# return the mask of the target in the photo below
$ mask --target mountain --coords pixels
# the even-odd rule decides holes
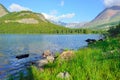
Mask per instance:
[[[81,22],[71,23],[67,23],[59,21],[58,22],[54,21],[51,21],[52,23],[63,26],[69,28],[80,28],[85,24],[88,22],[83,22],[79,23]]]
[[[107,29],[112,26],[112,25],[117,24],[120,22],[120,6],[113,6],[105,9],[99,14],[94,18],[96,19],[93,19],[90,23],[86,24],[85,23],[85,27],[95,29]]]
[[[5,24],[10,23],[16,23],[29,24],[37,24],[42,23],[46,23],[50,22],[46,20],[43,15],[39,13],[35,13],[31,11],[22,11],[18,12],[12,12],[8,14],[7,14],[1,18],[0,17],[0,21],[3,23],[7,23]]]
[[[42,14],[33,12],[31,11],[25,11],[15,12],[11,12],[7,11],[5,7],[2,5],[0,5],[0,17],[1,15],[0,20],[0,33],[18,33],[22,34],[25,33],[25,34],[29,33],[27,34],[32,33],[53,33],[57,32],[61,30],[65,30],[68,29],[64,27],[59,25],[54,24],[47,20],[45,18]]]
[[[0,17],[1,17],[9,13],[7,9],[1,4],[0,5]]]
[[[54,24],[60,25],[66,27],[67,23],[59,21],[56,21],[48,20]]]
[[[88,22],[80,22],[78,23],[67,23],[65,26],[69,28],[80,28],[86,24]]]

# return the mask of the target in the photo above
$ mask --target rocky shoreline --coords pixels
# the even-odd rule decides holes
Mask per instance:
[[[19,76],[19,72],[21,72],[25,74],[27,74],[27,68],[29,68],[31,66],[35,66],[39,69],[37,70],[44,71],[44,66],[50,63],[53,63],[58,59],[62,61],[64,60],[68,60],[74,56],[74,52],[70,50],[68,51],[63,50],[59,53],[61,54],[56,55],[49,50],[45,50],[47,51],[44,51],[42,55],[35,55],[34,53],[34,56],[29,54],[30,56],[25,57],[22,55],[20,55],[15,57],[17,59],[13,60],[17,62],[13,62],[10,64],[6,65],[6,68],[0,68],[0,80],[4,80],[4,79],[8,78],[9,75],[12,75]],[[64,73],[67,73],[68,76],[68,72],[60,72],[57,76],[60,77],[61,75],[61,78],[65,77],[66,74]],[[32,59],[28,59],[31,57],[33,57]],[[20,58],[20,56],[24,57],[22,58]],[[20,59],[17,58],[19,57]]]

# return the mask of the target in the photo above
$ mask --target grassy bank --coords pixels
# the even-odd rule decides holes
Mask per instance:
[[[28,69],[28,76],[25,77],[21,76],[20,75],[20,80],[61,80],[56,77],[58,73],[66,71],[70,73],[71,77],[70,80],[120,80],[120,47],[120,39],[118,33],[115,32],[116,28],[113,29],[108,31],[110,36],[103,41],[99,41],[89,45],[87,48],[85,48],[75,51],[75,55],[72,59],[68,61],[64,61],[62,62],[58,60],[55,63],[46,65],[44,71],[40,71],[40,70],[33,66],[30,66],[32,67]],[[117,36],[113,38],[113,33],[114,31],[116,35]],[[120,30],[120,25],[118,29]]]
[[[0,23],[0,34],[84,34],[95,33],[93,34],[97,33],[101,33],[100,32],[91,30],[89,29],[74,29],[66,28],[62,26],[56,25],[51,23],[47,23],[33,24],[27,24],[13,23]]]
[[[58,73],[66,71],[70,73],[71,77],[71,80],[119,80],[120,78],[120,54],[118,50],[119,49],[114,50],[114,51],[110,49],[107,49],[107,51],[101,48],[97,48],[93,47],[95,48],[87,48],[81,49],[77,51],[75,51],[76,56],[72,59],[69,61],[62,62],[62,64],[58,61],[52,64],[49,64],[45,66],[45,70],[43,72],[39,71],[36,67],[32,66],[29,70],[29,74],[26,78],[22,77],[24,78],[21,77],[21,80],[62,80],[55,77]],[[99,45],[101,45],[101,41],[100,43],[97,43],[96,46]],[[106,41],[104,44],[106,45]],[[107,45],[109,43],[108,41]],[[110,47],[108,46],[107,46],[105,47]],[[114,44],[113,41],[112,43]],[[102,43],[103,45],[103,42]]]

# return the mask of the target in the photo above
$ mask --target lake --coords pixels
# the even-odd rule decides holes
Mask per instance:
[[[76,50],[80,48],[85,47],[87,46],[87,42],[84,41],[89,38],[91,39],[95,39],[97,40],[102,38],[102,36],[98,34],[88,34],[72,35],[21,35],[5,34],[1,34],[0,37],[0,72],[3,72],[1,71],[5,72],[6,69],[11,68],[16,69],[15,65],[16,66],[20,66],[18,67],[24,66],[19,63],[24,62],[26,62],[24,61],[35,59],[32,57],[35,57],[42,54],[44,50],[49,50],[54,53],[59,52],[63,49],[67,49]],[[15,56],[20,54],[24,54],[27,53],[31,54],[29,59],[27,59],[19,60],[15,59]],[[3,75],[3,76],[7,74],[4,73]],[[11,72],[8,70],[7,70],[7,71]]]

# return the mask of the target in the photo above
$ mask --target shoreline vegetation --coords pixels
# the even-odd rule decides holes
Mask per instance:
[[[47,24],[49,25],[43,25],[45,24],[41,25],[42,24],[38,25],[40,24],[36,25],[32,24],[34,25],[29,24],[31,25],[26,24],[28,25],[24,24],[15,23],[11,23],[9,24],[1,24],[0,27],[0,34],[88,34],[93,33],[91,34],[103,33],[103,31],[92,30],[88,29],[81,29],[83,28],[78,29],[74,29],[66,28],[61,26],[57,26],[53,24],[49,23]]]
[[[32,66],[28,68],[28,74],[27,76],[23,76],[25,75],[21,73],[19,77],[19,80],[120,80],[120,45],[120,24],[115,27],[114,27],[107,31],[107,35],[105,40],[101,41],[98,41],[88,45],[88,47],[80,49],[76,51],[72,51],[74,54],[75,55],[71,57],[68,53],[67,57],[68,56],[71,58],[67,59],[69,60],[59,59],[59,56],[61,56],[61,54],[59,54],[57,59],[52,63],[49,63],[43,66],[45,67],[43,68],[42,69],[35,66]],[[14,76],[13,75],[10,79],[10,80],[14,80]]]

